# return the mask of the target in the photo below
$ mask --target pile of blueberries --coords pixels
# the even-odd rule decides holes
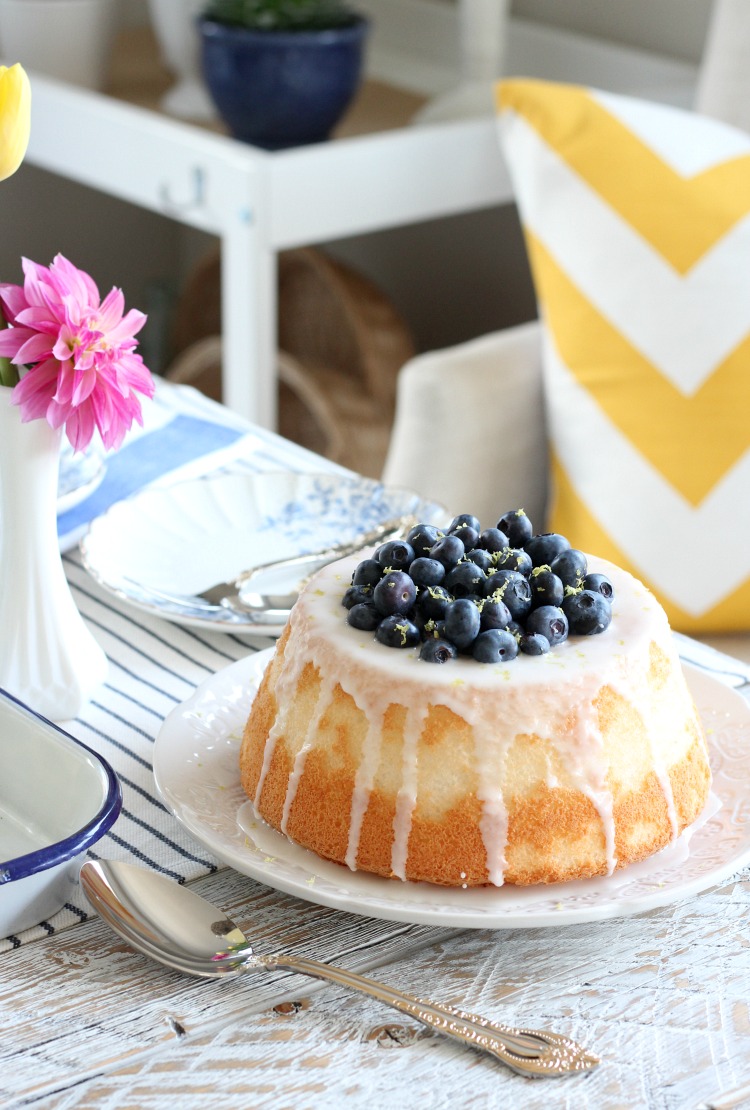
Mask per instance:
[[[462,653],[482,663],[508,662],[519,654],[542,655],[571,635],[591,635],[603,632],[610,624],[613,587],[606,575],[588,572],[586,556],[557,533],[534,534],[532,524],[523,509],[506,512],[494,527],[483,530],[477,518],[467,513],[455,517],[446,531],[422,522],[411,529],[405,539],[386,541],[370,557],[358,563],[342,602],[348,611],[347,622],[357,629],[373,632],[377,640],[392,648],[411,648],[421,644],[419,659],[442,664]]]

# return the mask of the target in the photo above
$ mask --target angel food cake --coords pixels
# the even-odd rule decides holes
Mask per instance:
[[[624,570],[573,550],[563,536],[535,536],[521,510],[482,532],[473,517],[457,517],[444,535],[423,524],[364,559],[357,556],[329,565],[314,577],[300,595],[254,700],[241,746],[241,781],[259,816],[296,843],[350,868],[395,878],[458,886],[548,883],[607,874],[659,851],[696,819],[706,802],[711,780],[704,736],[678,660],[665,612],[646,588]]]

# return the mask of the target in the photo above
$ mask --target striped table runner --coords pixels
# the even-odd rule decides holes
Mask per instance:
[[[89,522],[117,500],[149,484],[166,484],[221,470],[260,472],[283,469],[298,472],[340,471],[337,466],[271,433],[250,425],[191,388],[159,381],[153,404],[144,406],[144,429],[135,429],[119,453],[108,458],[105,479],[89,498],[57,519],[64,565],[76,605],[109,658],[108,679],[76,720],[61,727],[106,758],[120,777],[124,807],[116,823],[90,854],[130,860],[162,871],[176,879],[191,880],[217,870],[220,864],[186,833],[158,799],[152,773],[152,749],[163,719],[212,674],[251,652],[270,646],[271,639],[188,629],[142,612],[106,593],[83,568],[77,545]],[[0,940],[0,952],[66,928],[84,919],[90,911],[82,894],[52,918],[18,935]]]

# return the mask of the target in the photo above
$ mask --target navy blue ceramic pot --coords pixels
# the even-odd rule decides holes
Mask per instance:
[[[351,25],[321,31],[258,31],[219,23],[207,18],[198,18],[204,78],[220,115],[235,138],[268,149],[281,149],[325,140],[348,106],[360,83],[368,21],[358,15]]]

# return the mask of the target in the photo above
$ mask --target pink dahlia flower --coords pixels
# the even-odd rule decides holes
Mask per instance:
[[[20,380],[13,390],[12,401],[20,406],[23,422],[44,417],[54,429],[63,426],[75,451],[85,449],[97,428],[106,449],[119,447],[134,420],[142,424],[140,394],[153,397],[155,383],[136,350],[136,336],[147,317],[134,309],[124,315],[124,298],[121,290],[114,287],[101,303],[97,287],[91,278],[58,253],[49,269],[23,258],[24,285],[0,284],[0,303],[10,327],[0,331],[0,356],[9,357],[20,370]]]

